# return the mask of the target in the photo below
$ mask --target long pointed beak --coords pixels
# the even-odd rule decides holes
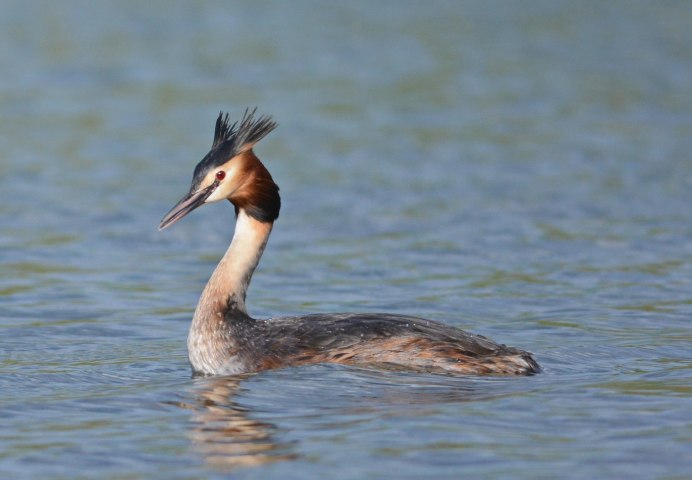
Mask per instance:
[[[217,185],[217,182],[205,188],[188,194],[179,201],[162,219],[158,227],[159,231],[164,229],[170,226],[204,203],[214,190]]]

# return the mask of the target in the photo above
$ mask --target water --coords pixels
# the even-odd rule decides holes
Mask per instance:
[[[477,2],[469,2],[291,3],[163,2],[3,2],[0,8],[0,393],[0,478],[460,478],[684,478],[692,471],[691,327],[692,307],[692,5],[687,2]],[[233,232],[229,205],[206,206],[166,232],[155,231],[160,218],[188,188],[192,170],[210,144],[214,117],[221,108],[237,117],[248,104],[274,116],[281,125],[257,149],[281,187],[284,207],[248,298],[254,316],[337,311],[385,311],[435,318],[534,352],[546,372],[533,378],[454,378],[321,366],[268,372],[242,379],[191,379],[184,345],[196,298]]]

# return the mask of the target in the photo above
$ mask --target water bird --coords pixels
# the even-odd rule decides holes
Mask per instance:
[[[189,359],[194,375],[231,375],[325,362],[375,368],[462,375],[527,375],[539,372],[541,368],[529,352],[496,343],[489,339],[439,322],[411,316],[385,313],[353,313],[315,314],[255,320],[247,314],[246,293],[280,210],[281,202],[278,187],[268,170],[253,151],[253,147],[278,126],[269,116],[256,116],[256,109],[247,109],[239,122],[230,123],[228,114],[219,113],[211,149],[195,167],[189,192],[161,219],[159,230],[169,227],[200,206],[228,199],[235,208],[236,222],[230,245],[204,288],[194,314],[188,338]]]

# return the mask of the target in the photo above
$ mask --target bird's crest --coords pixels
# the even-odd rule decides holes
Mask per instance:
[[[261,116],[256,119],[254,118],[257,108],[251,109],[246,109],[240,122],[235,122],[231,124],[227,113],[220,112],[216,122],[215,131],[212,149],[221,148],[226,151],[232,156],[237,154],[252,147],[269,133],[276,128],[277,124],[268,116]]]

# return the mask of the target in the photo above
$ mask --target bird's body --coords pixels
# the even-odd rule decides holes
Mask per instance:
[[[441,323],[414,317],[381,313],[367,314],[318,314],[262,320],[255,320],[243,313],[228,311],[220,335],[223,350],[215,352],[214,343],[205,341],[206,337],[193,330],[190,337],[190,357],[196,371],[217,374],[234,374],[318,363],[334,363],[365,366],[377,368],[474,375],[511,374],[518,375],[537,371],[537,363],[525,352],[498,344],[487,339]]]
[[[246,291],[263,251],[280,208],[279,190],[268,171],[252,151],[252,146],[277,126],[266,116],[255,120],[252,113],[247,112],[239,124],[228,125],[228,117],[218,116],[213,148],[196,167],[190,192],[164,217],[159,228],[165,228],[202,204],[227,199],[235,206],[237,218],[233,240],[205,287],[195,312],[188,340],[189,359],[194,373],[212,375],[236,374],[324,362],[440,373],[482,375],[517,375],[537,373],[540,368],[530,353],[503,345],[445,324],[420,318],[382,313],[347,314],[323,314],[256,320],[248,315],[245,305]]]

